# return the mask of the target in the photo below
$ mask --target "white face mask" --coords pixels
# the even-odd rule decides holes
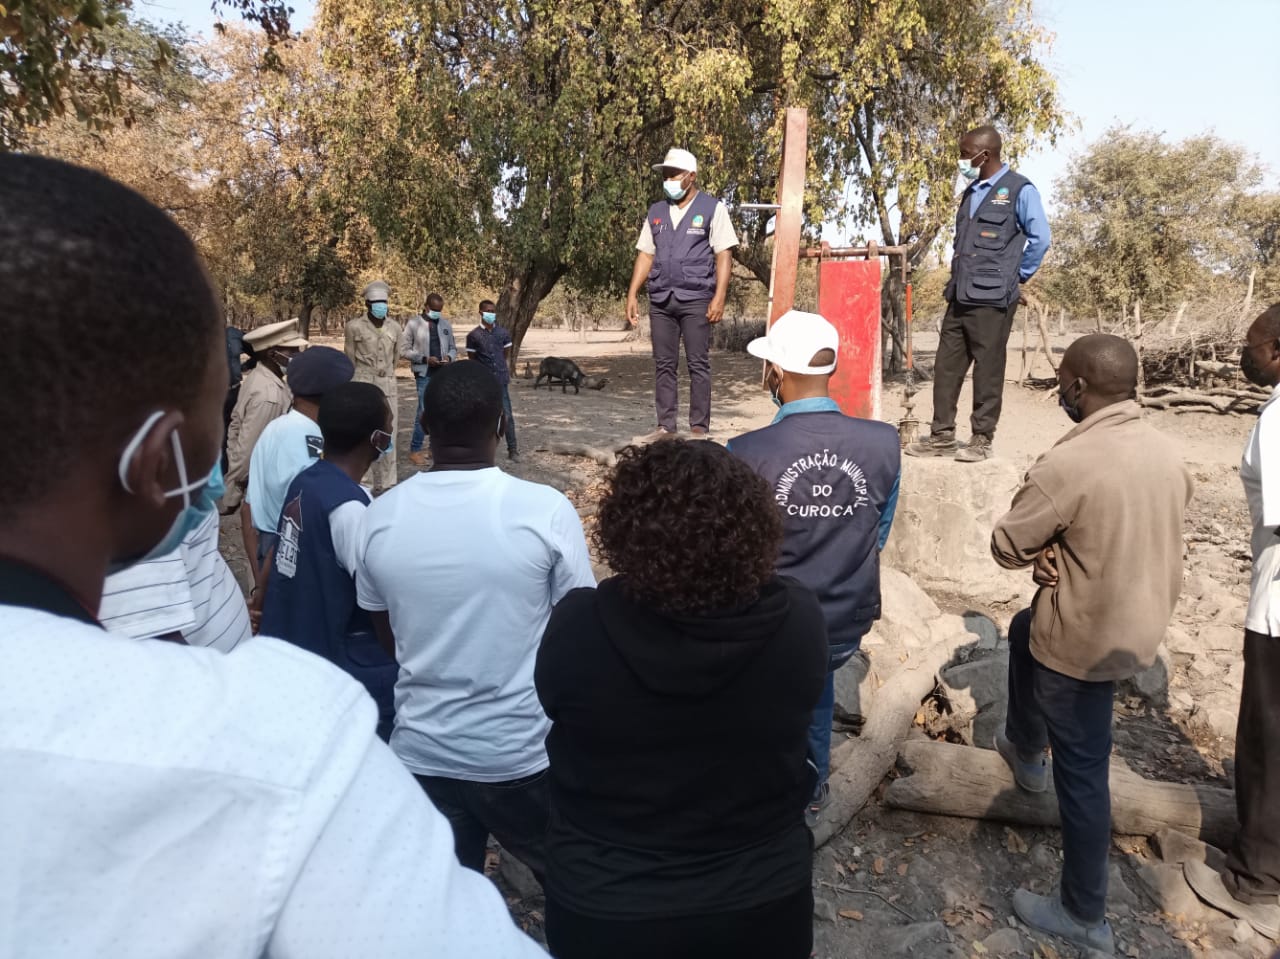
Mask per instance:
[[[668,179],[664,181],[664,193],[671,201],[677,201],[681,199],[686,195],[687,191],[682,182],[683,178],[679,177],[672,179]]]
[[[966,181],[969,182],[976,180],[980,172],[979,168],[972,165],[971,160],[962,158],[957,161],[959,175]]]

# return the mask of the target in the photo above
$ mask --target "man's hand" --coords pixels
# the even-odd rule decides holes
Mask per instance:
[[[431,368],[439,367],[443,364],[440,359],[436,357],[427,357],[427,365]]]
[[[626,304],[626,319],[629,328],[633,328],[637,325],[639,317],[638,297],[629,294]]]
[[[724,314],[725,304],[725,298],[717,296],[710,302],[707,312],[707,316],[709,323],[714,325],[722,320]]]
[[[1045,587],[1056,587],[1059,578],[1056,566],[1056,555],[1054,549],[1051,545],[1042,550],[1037,554],[1033,566],[1033,580],[1037,585]]]

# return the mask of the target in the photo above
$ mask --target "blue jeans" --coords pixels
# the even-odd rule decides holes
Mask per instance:
[[[829,653],[829,664],[825,683],[820,699],[815,706],[809,731],[809,757],[817,772],[815,798],[829,778],[830,756],[835,697],[834,688],[834,672],[845,664],[859,650],[862,636],[859,636],[854,642],[831,646]]]
[[[517,453],[517,444],[515,420],[513,413],[508,384],[502,384],[502,399],[506,428],[506,440],[509,453]]]
[[[425,444],[425,432],[421,424],[424,407],[424,396],[431,375],[425,373],[421,374],[415,373],[417,400],[417,409],[410,449],[411,452],[420,452]]]
[[[1009,698],[1005,734],[1024,761],[1039,759],[1046,745],[1052,748],[1053,778],[1059,806],[1063,841],[1062,903],[1074,918],[1090,924],[1105,918],[1111,826],[1109,763],[1112,748],[1113,682],[1087,682],[1063,675],[1040,664],[1029,650],[1032,610],[1024,610],[1015,616],[1010,626]]]

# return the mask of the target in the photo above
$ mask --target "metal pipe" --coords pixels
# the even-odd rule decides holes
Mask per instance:
[[[773,203],[743,203],[736,205],[739,210],[767,210],[776,211],[781,209],[781,204]]]
[[[874,249],[876,256],[900,255],[905,258],[910,249],[906,246],[878,246],[872,247],[852,247],[834,248],[822,247],[801,249],[800,257],[806,259],[835,259],[865,257]]]

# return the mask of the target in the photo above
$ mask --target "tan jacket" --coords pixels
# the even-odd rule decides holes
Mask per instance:
[[[365,315],[347,322],[344,350],[355,366],[354,381],[375,383],[381,386],[388,381],[394,381],[402,332],[400,326],[388,317],[380,327],[376,327]],[[390,395],[394,398],[394,388]]]
[[[240,504],[247,481],[252,451],[267,424],[289,410],[292,400],[291,393],[282,379],[260,363],[244,375],[235,407],[228,427],[227,442],[228,466],[225,477],[227,491],[222,503],[222,509],[232,509]]]
[[[1036,660],[1046,667],[1080,680],[1103,681],[1125,678],[1152,664],[1181,590],[1183,567],[1182,521],[1193,490],[1191,477],[1172,442],[1142,420],[1138,403],[1130,401],[1106,407],[1076,426],[1032,466],[1008,513],[995,526],[991,546],[994,559],[1006,568],[1029,567],[1044,546],[1055,546],[1058,586],[1040,588],[1033,602],[1031,649]]]

